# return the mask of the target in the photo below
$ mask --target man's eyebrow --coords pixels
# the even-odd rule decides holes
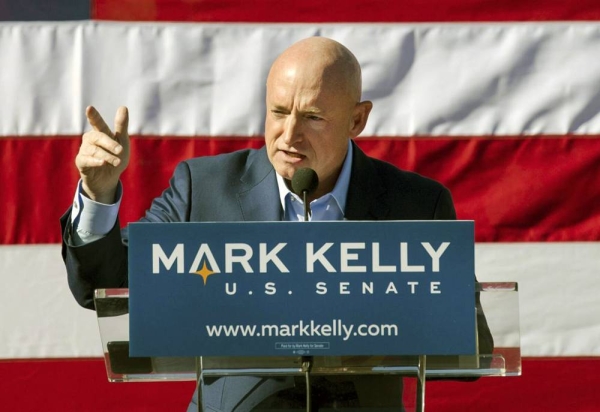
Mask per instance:
[[[323,114],[325,111],[317,107],[313,106],[300,110],[301,113],[306,114]],[[271,111],[277,111],[289,113],[290,109],[284,106],[280,105],[271,105],[269,109]]]
[[[317,107],[309,107],[307,108],[302,110],[303,113],[314,114],[323,114],[324,112],[323,110]]]
[[[289,109],[281,105],[271,105],[269,109],[269,110],[274,111],[272,110],[276,111],[289,112]]]

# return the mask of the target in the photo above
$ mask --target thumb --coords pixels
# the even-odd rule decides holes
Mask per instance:
[[[129,121],[128,108],[122,106],[117,109],[117,112],[115,118],[115,134],[119,136],[128,136],[128,125]]]

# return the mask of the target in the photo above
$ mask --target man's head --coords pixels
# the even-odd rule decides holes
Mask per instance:
[[[317,190],[312,197],[317,198],[333,189],[347,152],[348,140],[360,134],[365,127],[372,105],[369,101],[361,102],[361,73],[359,64],[353,54],[341,44],[327,38],[313,37],[296,43],[281,54],[271,68],[267,81],[265,137],[268,156],[276,171],[284,178],[290,180],[298,168],[309,167],[316,171],[320,182]]]

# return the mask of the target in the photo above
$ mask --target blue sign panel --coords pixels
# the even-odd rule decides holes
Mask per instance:
[[[129,226],[130,348],[132,356],[164,356],[419,355],[475,354],[476,350],[475,325],[474,224],[470,221],[440,221],[408,222],[402,221],[342,222],[197,223],[137,223]]]

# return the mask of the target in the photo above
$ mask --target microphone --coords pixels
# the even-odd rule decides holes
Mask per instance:
[[[308,195],[314,192],[317,188],[319,183],[317,174],[312,168],[301,168],[296,171],[291,181],[292,190],[299,196],[302,196],[304,205],[304,215],[305,221],[308,221],[309,211],[309,206],[307,200]]]

